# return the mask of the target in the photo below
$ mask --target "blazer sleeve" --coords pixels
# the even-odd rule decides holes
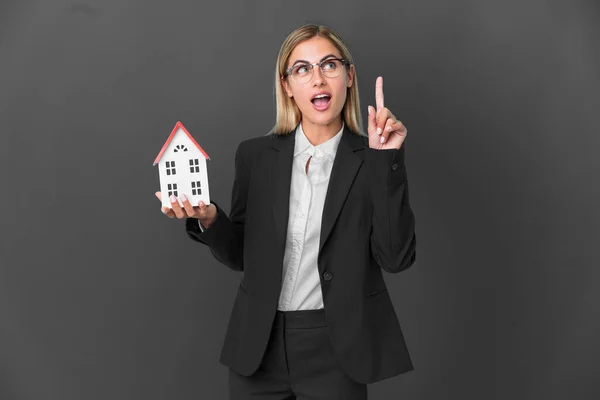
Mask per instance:
[[[373,211],[372,230],[370,239],[372,253],[375,260],[382,269],[390,273],[397,273],[410,267],[416,261],[416,248],[415,217],[410,205],[406,170],[404,160],[404,146],[399,149],[379,150],[366,147],[365,161],[368,174]]]
[[[217,216],[212,225],[208,228],[201,230],[197,218],[186,218],[186,232],[191,239],[209,246],[212,254],[219,261],[231,269],[237,271],[243,271],[243,255],[244,227],[249,181],[249,169],[243,158],[242,144],[240,144],[235,155],[235,172],[232,190],[230,213],[229,217],[216,202],[211,201],[217,209]]]

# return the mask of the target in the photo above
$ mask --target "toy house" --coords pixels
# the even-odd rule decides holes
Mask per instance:
[[[171,208],[170,196],[175,195],[178,199],[180,205],[183,205],[178,196],[185,194],[193,206],[197,206],[199,199],[206,204],[210,203],[207,167],[206,159],[210,159],[208,155],[194,139],[181,122],[177,123],[154,161],[153,165],[158,164],[162,206]]]

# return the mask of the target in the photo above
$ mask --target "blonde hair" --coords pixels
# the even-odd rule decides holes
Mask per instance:
[[[331,29],[323,25],[307,24],[296,29],[290,33],[283,43],[279,52],[276,63],[275,82],[276,122],[269,134],[286,134],[295,129],[301,120],[301,112],[294,100],[286,95],[281,77],[285,75],[285,70],[291,54],[297,45],[302,42],[317,36],[328,39],[341,53],[341,57],[345,59],[352,65],[354,64],[352,57],[348,49],[340,37]],[[354,68],[354,81],[351,87],[347,89],[346,101],[341,113],[343,121],[350,130],[360,135],[365,135],[362,128],[362,119],[360,111],[358,84],[356,74],[356,68]]]

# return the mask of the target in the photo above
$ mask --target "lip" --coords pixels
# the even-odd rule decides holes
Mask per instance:
[[[315,92],[311,97],[310,100],[312,101],[317,96],[323,94],[327,95],[331,98],[332,96],[330,92],[322,90],[322,91]]]

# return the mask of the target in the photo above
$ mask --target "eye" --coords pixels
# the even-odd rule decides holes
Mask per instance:
[[[295,66],[294,73],[296,74],[303,75],[307,73],[308,73],[308,66],[304,64],[296,67]]]
[[[337,66],[337,60],[328,60],[323,63],[323,69],[326,70],[335,70]]]

